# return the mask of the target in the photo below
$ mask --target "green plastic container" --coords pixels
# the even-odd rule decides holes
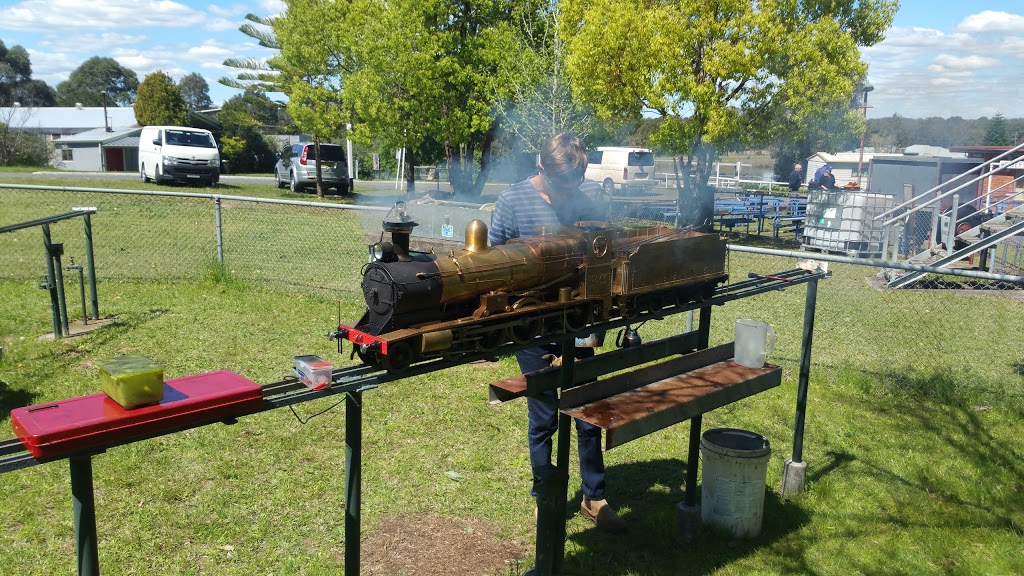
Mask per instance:
[[[137,354],[117,357],[112,359],[98,362],[101,378],[102,391],[124,408],[129,410],[141,406],[158,403],[162,400],[164,391],[163,382],[163,366],[142,355]]]

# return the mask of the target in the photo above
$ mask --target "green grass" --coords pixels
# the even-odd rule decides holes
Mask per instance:
[[[877,290],[868,281],[875,269],[839,265],[818,291],[804,453],[808,468],[808,491],[787,502],[775,495],[792,440],[805,290],[799,287],[732,302],[713,311],[711,345],[730,341],[734,319],[750,316],[768,321],[778,330],[778,348],[768,359],[784,368],[782,386],[704,415],[704,429],[721,426],[753,429],[772,440],[764,525],[761,537],[741,542],[706,527],[695,545],[681,546],[671,540],[674,510],[685,481],[688,426],[676,425],[607,452],[609,497],[631,525],[629,534],[616,538],[598,532],[577,516],[568,521],[566,573],[599,575],[758,574],[1016,574],[1024,564],[1024,367],[1018,338],[1024,310],[1015,294]],[[340,406],[302,425],[285,409],[243,418],[234,426],[215,425],[111,449],[94,459],[100,559],[104,574],[341,574],[344,554],[344,409]],[[231,368],[260,383],[286,376],[295,354],[318,354],[343,366],[348,362],[323,335],[339,320],[353,321],[363,311],[358,291],[358,263],[344,261],[359,238],[339,238],[330,248],[315,254],[270,251],[292,264],[312,260],[340,287],[312,292],[259,281],[197,258],[194,278],[162,281],[100,278],[100,310],[117,321],[94,334],[53,342],[36,341],[51,328],[48,301],[34,279],[0,276],[0,427],[13,407],[99,392],[96,360],[140,352],[164,364],[167,378]],[[496,526],[500,537],[534,546],[524,401],[489,407],[486,383],[518,373],[513,358],[491,365],[471,365],[391,383],[364,394],[364,535],[398,513],[427,513],[485,520]],[[67,463],[57,462],[5,474],[0,481],[0,574],[56,574],[73,572],[74,552]],[[792,268],[789,260],[734,252],[729,256],[732,279]],[[248,226],[265,246],[284,244],[288,211]],[[644,340],[679,332],[684,318],[674,317],[642,327]],[[326,399],[296,406],[301,417],[326,409],[336,400]],[[575,454],[569,496],[578,505]],[[449,480],[446,471],[459,472],[462,482]],[[134,217],[144,218],[153,210],[139,208]]]

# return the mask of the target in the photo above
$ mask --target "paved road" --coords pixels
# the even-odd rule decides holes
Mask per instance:
[[[30,173],[8,173],[0,172],[0,181],[13,178],[50,179],[56,177],[72,179],[93,180],[99,179],[110,180],[134,180],[139,178],[138,174],[131,172],[79,172],[46,170]],[[675,189],[655,188],[649,192],[641,194],[621,195],[617,193],[614,199],[626,201],[641,201],[670,202],[675,200]],[[392,191],[396,194],[402,194],[405,188],[396,189],[394,180],[356,180],[357,191]],[[225,183],[276,185],[273,176],[249,176],[221,175],[221,181]],[[420,194],[429,194],[436,191],[446,194],[451,194],[451,187],[447,182],[427,181],[417,182],[416,191]],[[489,183],[484,186],[482,198],[494,198],[503,190],[508,187],[507,183]]]

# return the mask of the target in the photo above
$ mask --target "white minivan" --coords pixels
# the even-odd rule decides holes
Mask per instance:
[[[145,182],[152,180],[158,183],[173,181],[192,182],[211,184],[219,182],[220,170],[220,156],[218,146],[211,132],[203,129],[175,126],[145,126],[141,133],[139,145],[139,170],[141,179]]]
[[[585,177],[600,183],[605,195],[610,197],[616,188],[623,190],[639,190],[653,188],[656,184],[654,172],[655,158],[652,150],[632,147],[596,147],[590,151]]]

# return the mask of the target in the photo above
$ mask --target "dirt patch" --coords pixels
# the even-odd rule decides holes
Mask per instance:
[[[414,575],[418,576],[481,575],[520,575],[519,560],[525,556],[525,548],[521,542],[499,540],[494,528],[484,521],[447,518],[431,514],[423,515],[405,515],[388,518],[378,529],[367,535],[361,546],[362,573],[371,576],[389,576]]]

